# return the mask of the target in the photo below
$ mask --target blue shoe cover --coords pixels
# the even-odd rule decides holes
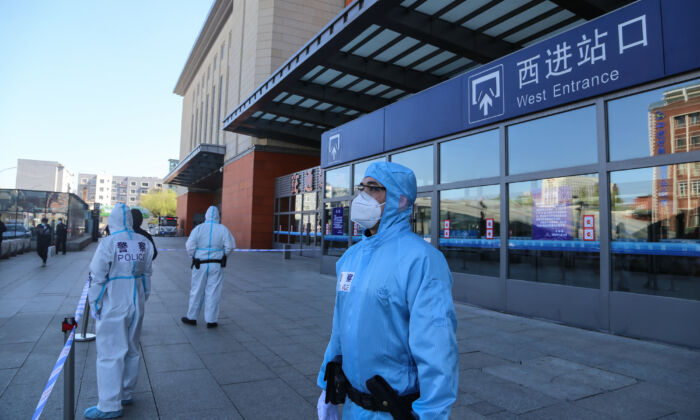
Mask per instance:
[[[115,418],[122,417],[124,411],[120,410],[109,412],[103,412],[98,409],[96,405],[87,409],[84,413],[84,418],[95,419],[110,419]]]
[[[126,399],[122,400],[121,401],[122,406],[127,406],[133,404],[133,400],[134,401],[131,397],[130,399]]]

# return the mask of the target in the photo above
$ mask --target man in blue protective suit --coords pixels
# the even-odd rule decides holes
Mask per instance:
[[[145,303],[150,294],[151,275],[153,248],[148,239],[134,232],[132,228],[132,216],[128,207],[122,203],[117,203],[107,220],[111,235],[101,240],[90,264],[93,280],[87,296],[96,321],[95,327],[97,356],[96,365],[98,396],[98,405],[87,409],[83,415],[87,418],[115,418],[123,416],[122,406],[131,404],[137,380],[140,358],[139,344]]]
[[[318,384],[323,390],[318,402],[318,415],[321,420],[338,419],[337,404],[344,403],[343,418],[358,419],[448,419],[458,391],[458,350],[456,340],[456,318],[451,294],[452,278],[447,264],[442,254],[411,231],[409,220],[417,191],[415,175],[410,169],[396,163],[381,162],[370,165],[351,205],[351,219],[365,228],[363,240],[346,251],[336,265],[337,281],[332,333],[318,377]]]
[[[236,246],[234,238],[226,227],[219,223],[219,213],[216,207],[210,206],[205,215],[205,222],[195,227],[192,231],[186,243],[186,249],[192,260],[192,271],[191,286],[187,316],[180,318],[182,322],[188,325],[195,325],[201,309],[204,305],[204,316],[208,328],[215,328],[218,324],[219,307],[222,291],[223,268],[226,263],[226,258]]]

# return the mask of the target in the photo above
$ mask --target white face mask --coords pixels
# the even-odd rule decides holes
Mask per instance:
[[[351,220],[366,229],[369,229],[375,226],[380,220],[382,213],[382,207],[385,203],[380,203],[366,192],[361,191],[359,195],[352,200],[351,207]]]

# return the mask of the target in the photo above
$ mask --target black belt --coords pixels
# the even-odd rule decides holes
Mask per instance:
[[[348,382],[347,397],[355,404],[369,411],[375,411],[390,412],[391,410],[389,401],[378,401],[370,394],[364,393],[356,389]],[[413,402],[419,398],[420,394],[417,393],[413,394],[408,394],[403,396],[399,396],[400,403],[405,406],[410,407]]]
[[[193,258],[191,268],[195,266],[198,270],[199,269],[201,264],[210,263],[217,263],[224,267],[226,266],[226,257],[225,255],[220,259],[213,259],[201,260],[197,258]]]

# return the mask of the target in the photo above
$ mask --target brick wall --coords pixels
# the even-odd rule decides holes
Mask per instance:
[[[255,151],[231,163],[224,168],[224,174],[222,196],[222,223],[226,225],[235,237],[238,248],[255,248],[266,249],[272,247],[272,239],[274,204],[274,178],[290,173],[318,165],[320,161],[319,156],[293,155],[287,154]]]
[[[202,193],[188,192],[177,197],[177,207],[176,214],[178,218],[178,230],[183,226],[184,228],[184,235],[187,237],[193,228],[193,217],[195,213],[205,213],[209,206],[213,205],[214,201],[214,195],[209,193]]]

